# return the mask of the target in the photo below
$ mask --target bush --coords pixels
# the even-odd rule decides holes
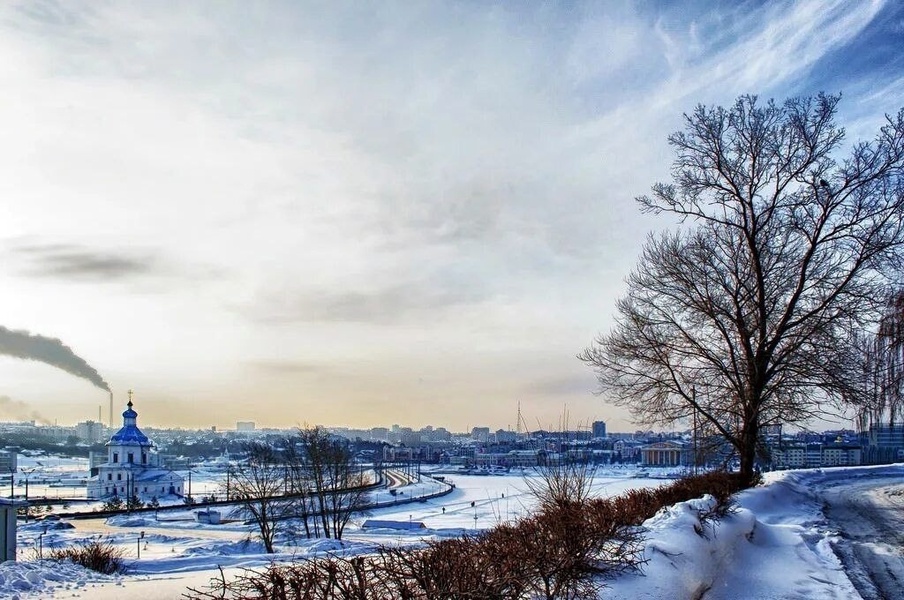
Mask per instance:
[[[103,511],[116,511],[124,509],[125,504],[123,500],[120,496],[112,496],[103,503],[102,508]]]
[[[699,516],[705,521],[721,518],[732,506],[733,494],[745,487],[737,474],[717,472],[684,478],[656,489],[637,489],[609,499],[588,499],[586,487],[590,482],[583,470],[551,470],[545,484],[536,486],[541,506],[536,514],[515,523],[503,523],[479,535],[429,542],[422,549],[380,547],[374,555],[345,558],[333,556],[286,565],[272,565],[262,571],[247,570],[228,582],[222,573],[204,590],[190,589],[185,596],[193,600],[261,600],[275,598],[287,600],[330,600],[337,599],[374,600],[493,599],[554,598],[584,599],[597,598],[606,580],[644,565],[641,524],[666,506],[711,494],[717,501],[715,509]],[[563,490],[576,491],[575,499],[569,500]]]
[[[114,546],[109,541],[94,540],[73,546],[52,549],[48,554],[49,559],[66,560],[78,564],[94,571],[106,574],[121,573],[125,571],[125,553],[124,549]]]

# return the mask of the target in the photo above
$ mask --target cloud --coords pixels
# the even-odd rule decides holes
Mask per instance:
[[[525,392],[552,397],[587,396],[598,387],[594,376],[589,370],[582,375],[556,376],[533,380],[524,386]]]
[[[11,247],[9,251],[23,263],[21,273],[33,277],[45,277],[94,282],[111,282],[144,277],[167,272],[161,266],[159,259],[149,254],[136,254],[134,250],[105,251],[71,244],[24,244]]]
[[[168,260],[161,249],[111,248],[100,248],[76,243],[51,243],[19,239],[7,243],[7,252],[11,262],[22,276],[76,282],[101,283],[139,282],[153,280],[158,286],[168,279],[173,283],[188,279],[196,281],[227,276],[227,269],[210,265],[187,265]]]
[[[326,375],[332,372],[332,368],[324,365],[309,362],[295,361],[283,359],[264,359],[246,362],[249,367],[266,375],[291,376],[299,375],[304,376],[311,376]]]
[[[395,325],[411,322],[435,321],[442,319],[449,310],[478,303],[485,299],[477,288],[443,285],[433,288],[416,283],[407,283],[366,290],[289,289],[278,292],[270,291],[263,298],[259,298],[247,308],[253,320],[265,323],[339,322],[370,323],[381,325]]]

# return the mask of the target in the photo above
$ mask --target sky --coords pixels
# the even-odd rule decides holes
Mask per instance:
[[[893,1],[711,2],[67,2],[0,2],[0,326],[59,339],[100,374],[113,390],[116,423],[132,388],[141,425],[234,428],[236,421],[254,420],[259,426],[443,426],[457,432],[480,426],[515,430],[519,402],[525,427],[582,427],[603,419],[614,432],[638,427],[597,393],[594,373],[574,356],[612,325],[616,302],[648,232],[676,226],[673,220],[641,214],[633,199],[668,177],[672,156],[665,140],[697,104],[729,104],[741,93],[776,99],[825,91],[844,94],[839,116],[852,141],[873,136],[884,117],[904,104],[904,5]],[[43,363],[0,355],[0,420],[26,417],[61,424],[108,417],[109,395],[89,381]]]

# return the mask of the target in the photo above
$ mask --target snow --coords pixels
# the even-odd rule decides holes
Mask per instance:
[[[440,484],[426,481],[402,488],[403,494],[378,496],[389,504],[351,521],[343,540],[277,538],[278,554],[267,555],[249,527],[240,522],[214,525],[197,524],[190,509],[155,520],[152,515],[83,520],[37,522],[19,526],[19,562],[0,563],[0,597],[22,600],[37,598],[180,598],[187,587],[202,588],[223,569],[227,577],[244,568],[261,568],[271,563],[327,554],[351,555],[371,552],[379,544],[417,544],[482,529],[529,514],[535,504],[521,476],[477,476],[453,475],[446,478],[456,485],[451,494],[421,502],[400,503],[401,499],[435,492]],[[766,485],[739,494],[737,509],[720,519],[702,522],[700,516],[714,507],[710,496],[668,507],[646,522],[645,564],[641,573],[626,575],[607,583],[605,598],[681,599],[704,596],[708,599],[751,598],[860,598],[831,547],[839,533],[828,527],[812,483],[830,477],[841,479],[869,478],[879,472],[904,474],[904,466],[893,467],[790,471],[767,474]],[[44,550],[100,535],[126,550],[129,570],[125,575],[104,576],[71,564],[37,560],[36,547],[40,536]],[[631,471],[612,471],[598,475],[594,482],[596,495],[610,496],[632,488],[662,485],[668,480],[636,478]],[[361,531],[360,525],[367,519],[425,523],[426,529]]]

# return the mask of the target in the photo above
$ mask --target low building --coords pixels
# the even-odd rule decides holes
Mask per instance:
[[[0,450],[0,474],[7,474],[17,472],[17,452],[14,450]]]
[[[777,468],[810,468],[840,466],[850,466],[862,464],[862,447],[856,444],[838,443],[822,444],[784,443],[779,446],[771,449],[772,465]]]
[[[645,466],[686,466],[693,463],[693,451],[686,443],[672,440],[665,440],[641,447],[641,464]]]
[[[124,498],[137,497],[144,500],[169,495],[183,496],[184,481],[181,476],[162,465],[152,443],[140,430],[137,425],[137,413],[133,408],[130,390],[127,410],[122,413],[124,426],[111,437],[107,445],[107,461],[97,466],[97,475],[88,479],[87,494],[90,499],[104,499],[116,496]]]
[[[862,450],[859,445],[838,443],[824,445],[822,451],[822,466],[845,466],[860,465],[862,457]]]

